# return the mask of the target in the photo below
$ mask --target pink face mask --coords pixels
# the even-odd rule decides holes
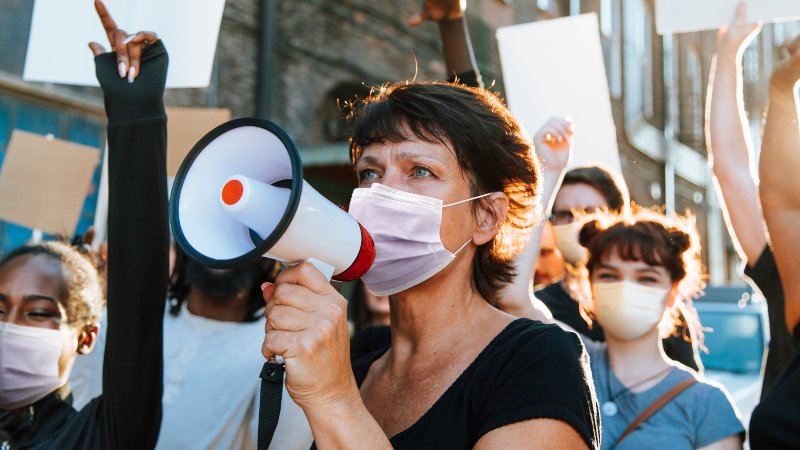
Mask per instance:
[[[467,202],[490,195],[486,194],[446,205],[439,199],[397,190],[380,184],[376,183],[369,188],[358,188],[353,191],[349,212],[360,223],[365,227],[375,241],[376,257],[371,269],[361,278],[367,288],[377,296],[388,296],[404,291],[425,281],[443,270],[472,239],[466,241],[457,251],[451,252],[443,246],[440,236],[440,229],[443,208]]]
[[[0,409],[7,410],[15,409],[32,404],[44,397],[63,384],[59,378],[58,364],[62,349],[64,336],[62,331],[29,326],[23,326],[7,323],[0,323]]]

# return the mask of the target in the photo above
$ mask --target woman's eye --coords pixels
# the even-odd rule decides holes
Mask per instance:
[[[658,282],[658,281],[655,277],[647,276],[643,276],[638,279],[638,282],[642,284],[654,284]]]
[[[415,177],[427,177],[432,175],[432,172],[428,169],[424,167],[415,167],[413,172]]]
[[[374,169],[365,169],[360,172],[359,177],[361,181],[377,178],[378,174]]]
[[[35,310],[27,313],[27,316],[37,319],[41,319],[48,318],[58,317],[58,315],[52,312],[44,310]]]
[[[598,276],[599,279],[607,281],[613,281],[617,279],[617,275],[610,273],[600,273]]]

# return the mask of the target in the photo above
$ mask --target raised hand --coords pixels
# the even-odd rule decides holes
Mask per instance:
[[[141,31],[130,35],[118,27],[101,0],[95,0],[95,8],[107,35],[112,51],[116,52],[118,72],[121,78],[127,77],[128,82],[132,83],[138,77],[141,66],[141,57],[143,49],[159,39],[154,32]],[[90,42],[89,46],[96,57],[108,51],[98,42]]]
[[[789,54],[789,58],[777,66],[773,71],[770,82],[771,87],[784,90],[793,90],[796,86],[799,79],[800,81],[800,36],[785,46]],[[795,99],[792,96],[792,101]]]
[[[736,12],[733,21],[729,24],[723,25],[719,30],[717,36],[717,52],[721,55],[727,55],[741,57],[744,50],[759,32],[762,26],[761,22],[747,22],[747,8],[745,2],[740,2],[737,6]]]
[[[535,150],[542,163],[544,170],[552,170],[561,171],[569,164],[571,157],[571,151],[573,139],[574,126],[570,117],[552,117],[538,130],[534,137]]]
[[[466,0],[425,0],[423,3],[423,9],[407,20],[408,25],[414,27],[420,25],[428,20],[437,22],[459,20],[463,17],[466,6]]]

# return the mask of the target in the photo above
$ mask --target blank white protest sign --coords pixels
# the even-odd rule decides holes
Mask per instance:
[[[621,174],[621,168],[600,38],[598,20],[595,13],[499,28],[497,34],[507,100],[511,111],[531,136],[552,116],[571,116],[575,126],[572,166],[600,163]]]
[[[742,0],[656,0],[656,22],[658,34],[665,34],[680,33],[715,29],[732,21],[738,4]],[[757,21],[773,22],[800,19],[800,0],[746,0],[748,20]]]
[[[170,60],[167,82],[167,88],[205,87],[209,84],[225,0],[104,0],[109,12],[119,27],[129,33],[141,31],[155,31],[169,50]],[[87,45],[91,40],[100,43],[110,51],[110,46],[92,0],[35,0],[32,22],[23,79],[27,81],[49,82],[74,85],[97,86],[93,58]]]

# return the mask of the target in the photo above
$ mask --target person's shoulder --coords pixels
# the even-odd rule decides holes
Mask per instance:
[[[692,404],[694,409],[699,405],[710,411],[717,411],[721,413],[727,405],[731,411],[735,411],[734,403],[725,387],[719,383],[709,379],[689,368],[681,365],[675,366],[675,384],[679,383],[687,379],[694,378],[697,382],[685,390],[682,396],[685,403]]]
[[[541,322],[528,319],[522,318],[513,321],[497,338],[492,353],[500,357],[507,355],[519,358],[525,358],[533,360],[549,359],[551,358],[576,360],[585,353],[580,339],[576,333],[564,330],[560,326],[553,324],[545,324]]]
[[[539,299],[546,303],[561,300],[564,296],[564,291],[561,285],[560,281],[556,281],[534,292],[534,295]]]

